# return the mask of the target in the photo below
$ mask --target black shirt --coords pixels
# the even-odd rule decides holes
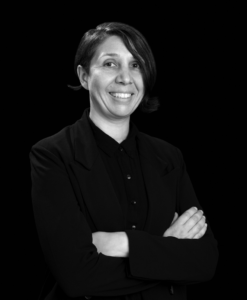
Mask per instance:
[[[89,116],[89,110],[87,115],[99,150],[103,161],[108,173],[123,211],[125,219],[125,230],[136,229],[140,230],[144,229],[148,211],[148,204],[144,182],[141,167],[136,139],[136,137],[138,130],[134,123],[130,121],[130,129],[127,138],[122,142],[120,144],[95,125]]]

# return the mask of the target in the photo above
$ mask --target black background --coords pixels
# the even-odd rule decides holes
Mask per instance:
[[[77,47],[84,32],[104,22],[114,21],[130,24],[144,34],[151,47],[157,64],[158,77],[153,93],[160,98],[161,105],[159,110],[151,114],[145,114],[137,110],[131,117],[139,130],[165,140],[179,148],[182,152],[196,193],[219,244],[220,257],[216,274],[211,281],[195,285],[188,286],[188,299],[208,299],[214,297],[237,296],[240,292],[234,283],[233,261],[229,254],[234,241],[229,240],[231,228],[227,214],[231,211],[232,189],[229,179],[229,168],[235,163],[231,157],[232,145],[236,138],[233,129],[233,124],[236,120],[236,92],[234,84],[235,64],[235,54],[240,42],[236,37],[238,29],[234,22],[236,18],[230,7],[226,8],[188,7],[161,8],[154,6],[145,10],[122,3],[115,3],[113,7],[106,4],[99,8],[97,4],[78,7],[70,5],[55,7],[45,6],[21,7],[21,12],[14,21],[15,33],[12,38],[13,45],[12,70],[11,78],[16,84],[17,96],[13,97],[13,109],[15,113],[15,134],[12,141],[19,147],[15,152],[16,176],[21,179],[18,191],[16,210],[19,216],[14,224],[18,247],[14,249],[18,262],[14,267],[14,273],[20,286],[17,291],[19,295],[26,295],[24,299],[36,299],[42,284],[45,268],[32,213],[29,153],[31,146],[41,139],[56,133],[66,126],[74,123],[81,117],[85,108],[89,107],[88,91],[73,92],[67,85],[78,85],[79,81],[74,73],[73,64]]]

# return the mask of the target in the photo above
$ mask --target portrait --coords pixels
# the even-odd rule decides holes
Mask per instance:
[[[176,145],[157,136],[159,128],[149,125],[148,116],[155,116],[164,100],[155,95],[155,84],[159,74],[152,48],[145,37],[145,33],[130,25],[118,22],[105,22],[83,33],[75,54],[74,71],[79,85],[68,85],[72,93],[76,93],[87,105],[80,117],[71,124],[59,129],[56,133],[43,138],[32,145],[29,155],[30,160],[32,188],[31,193],[34,219],[41,250],[47,269],[46,279],[40,292],[39,299],[45,300],[66,299],[156,300],[163,299],[187,299],[187,286],[209,281],[214,277],[218,260],[218,246],[212,228],[190,177],[182,150]],[[147,122],[148,133],[138,129],[143,125],[133,118],[136,113],[142,115],[142,122]],[[166,126],[164,130],[169,131],[170,126]],[[170,120],[175,119],[170,112]]]

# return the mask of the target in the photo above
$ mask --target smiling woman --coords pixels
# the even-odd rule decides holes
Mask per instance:
[[[91,62],[99,45],[108,38],[114,36],[119,38],[129,52],[137,62],[141,71],[145,88],[145,92],[140,107],[143,112],[152,112],[158,109],[159,105],[158,98],[149,96],[151,93],[156,80],[156,64],[151,50],[144,36],[136,29],[126,24],[118,23],[105,23],[96,27],[96,29],[92,29],[85,33],[81,40],[75,57],[74,68],[76,75],[77,73],[78,64],[82,66],[87,74],[89,74]],[[113,58],[115,58],[115,53],[108,53]],[[80,86],[75,88],[76,90],[82,87]]]
[[[129,25],[118,23],[105,23],[100,25],[94,30],[89,30],[83,37],[78,48],[75,59],[75,69],[80,81],[82,87],[89,90],[90,106],[90,119],[102,130],[120,143],[127,137],[129,130],[129,123],[130,115],[139,107],[144,112],[151,112],[157,110],[159,105],[158,99],[150,96],[156,77],[156,67],[154,58],[151,50],[147,42],[141,33]]]
[[[93,122],[106,133],[116,140],[120,143],[127,137],[129,130],[129,120],[130,116],[135,110],[143,99],[144,93],[144,89],[143,76],[139,64],[125,46],[121,39],[117,36],[110,36],[103,41],[98,47],[90,63],[89,73],[79,64],[77,68],[78,76],[83,87],[89,91],[90,103],[90,117]]]
[[[151,51],[144,37],[135,29],[129,25],[118,23],[104,23],[84,35],[78,48],[75,60],[75,70],[81,84],[89,93],[90,107],[85,110],[81,119],[63,129],[56,134],[40,141],[33,146],[30,153],[32,185],[32,200],[35,220],[41,245],[49,270],[49,274],[39,299],[85,299],[138,300],[169,299],[173,294],[176,299],[186,299],[186,285],[211,279],[215,271],[218,256],[217,243],[195,194],[180,150],[167,142],[140,132],[131,120],[131,115],[139,107],[146,112],[156,111],[158,104],[157,99],[150,97],[156,76],[155,62]]]

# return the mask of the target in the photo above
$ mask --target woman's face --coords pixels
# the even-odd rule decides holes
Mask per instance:
[[[98,117],[109,120],[126,119],[133,113],[140,103],[144,94],[144,86],[142,74],[139,65],[132,55],[125,46],[121,39],[117,36],[109,36],[103,43],[99,45],[90,64],[90,71],[87,77],[87,89],[89,89],[91,110],[93,109],[93,113],[98,115]]]

